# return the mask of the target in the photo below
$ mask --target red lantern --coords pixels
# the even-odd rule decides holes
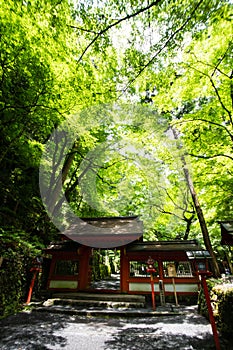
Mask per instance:
[[[155,263],[154,259],[150,258],[152,257],[150,255],[146,263],[147,265],[147,272],[151,273],[156,272],[156,270],[154,264]]]

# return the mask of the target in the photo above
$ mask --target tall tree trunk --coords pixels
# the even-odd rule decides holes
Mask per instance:
[[[212,246],[209,235],[203,212],[200,205],[197,194],[195,190],[193,182],[187,165],[186,160],[184,155],[181,155],[181,157],[182,165],[186,181],[191,194],[195,210],[196,211],[199,222],[203,237],[204,243],[206,248],[209,252],[212,258],[213,272],[216,277],[220,276],[220,272],[218,264]],[[178,135],[177,131],[173,128],[172,127],[172,131],[175,139],[178,140]]]

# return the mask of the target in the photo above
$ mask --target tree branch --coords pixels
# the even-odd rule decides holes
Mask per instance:
[[[184,28],[191,19],[194,14],[203,1],[204,0],[200,0],[191,13],[181,26],[176,30],[170,36],[158,51],[152,57],[139,71],[133,79],[131,79],[123,91],[123,92],[119,97],[123,96],[122,95],[129,87],[143,72],[146,68],[152,64],[152,63],[156,58],[164,49],[173,38]]]
[[[224,104],[218,91],[217,87],[216,87],[211,74],[211,76],[210,76],[206,73],[203,72],[196,68],[192,66],[188,65],[188,67],[207,77],[208,77],[213,88],[215,92],[221,106],[222,106],[223,110],[225,110],[229,117],[231,124],[232,125],[233,125],[233,121],[231,113]]]
[[[165,208],[161,208],[161,207],[157,205],[153,205],[159,212],[167,215],[172,215],[179,219],[183,221],[185,221],[184,218],[170,211],[167,211],[163,209]]]
[[[86,32],[91,33],[97,35],[98,35],[98,32],[91,30],[76,26],[70,25],[69,27],[73,29],[75,29]]]
[[[187,154],[193,157],[204,159],[212,159],[218,157],[225,157],[230,159],[233,160],[233,157],[225,154],[217,154],[212,156],[196,155],[192,153],[189,153]]]
[[[6,110],[13,109],[26,110],[29,114],[32,108],[36,108],[38,107],[47,109],[52,110],[53,110],[59,114],[59,115],[63,116],[63,112],[61,112],[55,107],[51,107],[41,104],[33,104],[29,105],[24,105],[19,106],[15,105],[6,105],[2,108],[0,109],[0,113]],[[65,111],[66,112],[69,110]]]
[[[227,74],[220,69],[218,67],[221,62],[217,62],[219,63],[215,66],[211,64],[198,59],[196,55],[193,52],[194,57],[195,55],[196,62],[208,67],[213,68],[214,70],[212,74],[211,75],[212,77],[215,73],[215,71],[217,71],[221,74],[225,76],[226,78],[230,78]]]
[[[149,5],[144,8],[142,8],[134,13],[126,16],[120,19],[109,25],[98,33],[87,46],[84,50],[79,59],[78,60],[78,64],[82,59],[83,57],[89,49],[95,42],[99,37],[105,33],[110,29],[116,26],[122,22],[126,20],[128,20],[146,11],[154,6],[158,5],[161,0],[156,0]]]
[[[198,121],[203,122],[217,126],[224,129],[226,132],[230,137],[232,142],[233,142],[233,136],[229,130],[228,130],[226,126],[223,125],[216,122],[211,121],[203,118],[199,118],[195,119],[191,119],[181,120],[173,122],[173,125],[180,124],[187,122],[193,122]]]
[[[121,162],[127,160],[123,157],[122,156],[122,160],[118,160],[106,166],[100,166],[97,164],[95,164],[94,159],[90,158],[88,158],[82,155],[81,152],[76,149],[70,152],[69,156],[76,154],[79,154],[81,158],[89,162],[87,166],[79,176],[76,176],[77,171],[80,164],[77,164],[77,166],[74,170],[69,182],[66,187],[66,192],[65,190],[66,195],[69,195],[75,188],[79,184],[81,180],[87,172],[89,170],[95,173],[97,177],[107,184],[112,186],[112,184],[110,184],[101,177],[100,176],[97,171],[93,170],[96,168],[99,169],[103,169],[105,170]]]
[[[230,85],[230,93],[231,99],[232,111],[233,109],[233,80],[232,82],[233,74],[233,70],[231,71],[230,80],[231,78]]]
[[[98,174],[99,173],[93,170],[95,169],[91,169],[91,170],[95,175],[96,173],[96,175],[101,181],[109,186],[116,188],[115,183],[114,185],[111,183],[110,183],[107,181],[102,177]]]
[[[183,211],[184,212],[186,212],[192,214],[193,212],[194,211],[190,211],[187,209],[187,204],[186,207],[186,208],[184,208],[177,204],[174,200],[169,193],[167,189],[160,186],[166,193],[168,197],[174,205],[175,207]],[[188,203],[184,203],[186,204]]]
[[[222,62],[224,58],[225,58],[227,53],[229,49],[231,44],[233,43],[231,42],[230,42],[225,52],[222,56],[218,61],[218,62],[212,74],[211,75],[212,78],[213,76],[214,75],[216,70],[217,70],[228,77],[229,78],[228,76],[220,71],[218,67],[219,67],[219,66]]]

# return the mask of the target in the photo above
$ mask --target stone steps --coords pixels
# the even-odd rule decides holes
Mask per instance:
[[[54,293],[52,294],[52,298],[66,299],[79,300],[92,300],[109,301],[113,301],[132,302],[136,302],[145,303],[145,296],[141,295],[118,294],[111,293],[105,294],[107,293],[96,293],[76,292],[70,292],[66,293]]]
[[[175,308],[168,305],[166,307],[156,306],[156,311],[151,310],[151,306],[147,305],[145,296],[138,295],[116,294],[95,293],[77,292],[78,293],[71,292],[66,293],[53,293],[51,298],[43,302],[37,303],[34,305],[30,302],[31,310],[34,312],[57,313],[70,315],[98,317],[134,317],[165,316],[174,316],[179,315],[183,312],[179,308]]]
[[[42,306],[49,307],[57,305],[64,306],[69,306],[75,308],[94,308],[98,309],[102,308],[116,308],[114,309],[123,308],[131,308],[129,309],[135,308],[140,309],[146,307],[146,303],[145,296],[135,295],[113,294],[76,293],[54,293],[52,298],[46,300]]]
[[[43,306],[47,306],[46,307],[50,306],[59,305],[63,306],[82,307],[87,308],[91,307],[102,308],[144,308],[145,304],[144,303],[132,302],[109,301],[93,300],[83,300],[63,299],[49,299],[43,303]]]

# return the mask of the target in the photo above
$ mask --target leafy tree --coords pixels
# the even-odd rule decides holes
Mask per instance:
[[[63,165],[62,181],[67,199],[79,215],[86,216],[115,214],[128,215],[132,213],[141,215],[145,219],[148,236],[160,238],[193,237],[199,233],[190,200],[185,188],[180,155],[167,136],[165,141],[164,130],[170,122],[180,131],[183,147],[191,158],[190,165],[195,188],[208,223],[211,227],[211,239],[217,248],[219,241],[216,225],[216,218],[227,218],[232,209],[232,55],[232,3],[226,0],[130,1],[109,1],[101,4],[90,0],[77,2],[33,0],[29,2],[15,1],[2,2],[0,11],[1,33],[0,127],[1,131],[0,152],[1,173],[0,192],[3,199],[0,209],[2,225],[20,228],[30,232],[34,240],[38,233],[42,241],[47,231],[53,230],[40,199],[38,180],[40,158],[51,132],[63,121],[71,120],[74,113],[78,115],[77,124],[72,126],[78,136]],[[146,103],[149,111],[157,111],[154,120],[146,121],[147,114],[137,115],[137,123],[128,126],[126,121],[131,119],[133,104],[139,109]],[[130,108],[123,107],[124,114],[119,120],[115,118],[117,111],[107,113],[105,118],[98,118],[96,112],[99,107],[99,114],[115,101],[119,105],[128,100]],[[138,152],[120,152],[116,145],[123,146],[130,143]],[[100,150],[101,145],[106,146],[97,162],[95,158],[88,162],[88,157],[97,155],[92,149]],[[92,186],[89,192],[82,192],[81,184],[86,187],[89,180]],[[50,205],[62,205],[56,196],[52,196]],[[56,187],[56,180],[50,189],[54,195]],[[90,167],[92,176],[84,176]],[[144,153],[138,156],[140,147]],[[190,222],[193,228],[189,234]]]
[[[0,122],[1,134],[1,151],[0,155],[1,169],[1,195],[3,199],[1,206],[2,219],[1,224],[5,226],[15,225],[40,235],[42,239],[48,228],[47,216],[41,203],[38,182],[38,170],[44,142],[48,139],[53,129],[72,112],[78,109],[78,105],[90,105],[107,99],[112,93],[105,94],[104,88],[109,86],[115,71],[114,62],[114,50],[108,49],[109,61],[112,56],[112,64],[102,64],[103,60],[100,55],[95,57],[95,62],[90,61],[81,65],[77,63],[76,57],[78,56],[77,37],[73,27],[72,8],[68,2],[40,1],[22,2],[18,1],[3,2],[0,10],[1,26],[1,92],[0,103],[1,118]]]
[[[60,86],[61,82],[58,71],[61,67],[61,58],[55,63],[52,59],[59,46],[53,36],[59,36],[56,25],[51,26],[54,30],[50,30],[53,9],[51,4],[45,4],[39,10],[37,2],[23,3],[18,1],[3,2],[0,10],[1,22],[1,94],[0,102],[1,110],[0,126],[1,130],[1,153],[0,157],[1,167],[1,195],[4,199],[1,204],[2,220],[3,225],[14,225],[28,229],[35,219],[34,214],[38,209],[42,211],[41,205],[39,205],[38,180],[37,170],[39,165],[42,148],[42,143],[52,131],[53,127],[59,123],[66,108],[65,103],[61,108]],[[29,213],[25,217],[25,211]],[[33,224],[34,228],[38,224]]]
[[[231,52],[232,40],[230,19],[232,14],[232,7],[228,4],[219,9],[210,21],[210,26],[204,30],[188,44],[186,44],[181,57],[176,64],[169,64],[172,74],[165,81],[166,88],[158,89],[162,93],[155,97],[159,104],[159,99],[164,98],[165,102],[162,108],[166,110],[170,109],[175,125],[182,133],[182,140],[188,153],[192,156],[192,166],[193,170],[196,189],[202,193],[200,197],[206,211],[210,211],[212,217],[207,216],[208,220],[216,221],[217,208],[225,207],[223,198],[219,195],[222,190],[225,197],[226,193],[221,187],[218,195],[216,191],[219,183],[226,179],[227,187],[231,179],[228,169],[232,170],[232,98],[231,89],[232,70],[231,66],[232,58]],[[165,94],[167,88],[170,92],[169,99]],[[223,175],[223,166],[227,175]],[[216,210],[214,209],[212,198],[216,206]],[[221,19],[216,16],[221,15]]]
[[[53,153],[46,160],[53,169],[61,169],[51,174],[56,176],[52,181],[49,195],[45,194],[50,200],[49,206],[52,211],[60,210],[65,198],[58,195],[59,171],[63,168],[63,175],[62,179],[66,196],[69,200],[71,206],[79,216],[118,215],[131,215],[137,214],[141,216],[145,223],[147,233],[152,232],[156,221],[160,222],[161,211],[164,215],[173,214],[180,221],[180,225],[185,232],[181,233],[179,226],[171,228],[167,223],[167,234],[182,237],[188,236],[193,218],[193,209],[189,202],[184,184],[184,177],[180,163],[180,157],[172,140],[164,133],[168,126],[167,121],[162,119],[151,106],[144,107],[139,105],[134,107],[127,105],[108,106],[104,105],[91,110],[91,120],[102,126],[102,130],[90,127],[86,138],[80,137],[67,155],[66,161],[59,155],[55,158],[59,161],[55,164]],[[51,142],[51,150],[55,149],[56,136]],[[79,129],[82,124],[80,119],[75,118],[75,125],[78,119]],[[65,147],[59,142],[60,151]],[[87,117],[84,124],[88,124]],[[128,115],[127,121],[124,115]]]

